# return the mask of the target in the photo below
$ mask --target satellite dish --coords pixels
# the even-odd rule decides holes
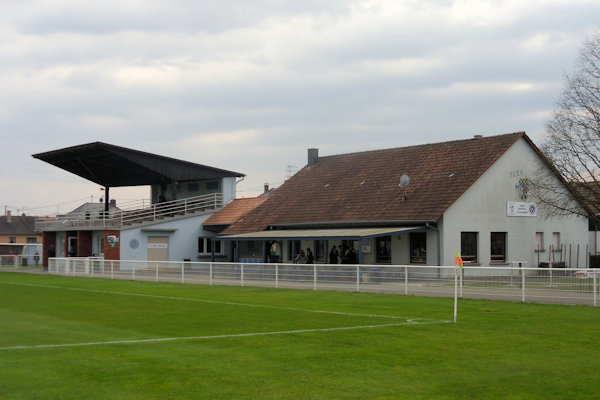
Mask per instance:
[[[410,179],[408,175],[404,174],[400,177],[400,182],[399,186],[405,188],[407,187],[410,181]]]
[[[403,200],[406,200],[407,198],[406,193],[407,187],[410,181],[410,179],[408,175],[407,174],[403,174],[400,178],[400,181],[399,186],[403,188],[404,188],[404,196]]]

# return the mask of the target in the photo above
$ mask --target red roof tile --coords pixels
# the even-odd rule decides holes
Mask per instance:
[[[243,198],[235,199],[226,205],[223,209],[216,213],[205,221],[203,225],[229,225],[237,221],[242,216],[249,212],[263,203],[267,199],[266,195],[265,197]]]
[[[519,139],[524,138],[530,142],[523,132],[414,146],[319,157],[317,163],[312,166],[306,166],[271,194],[264,203],[249,212],[222,233],[227,234],[246,233],[265,229],[270,225],[279,225],[362,222],[438,221],[446,210],[506,151]],[[407,199],[403,200],[405,190],[398,185],[401,174],[406,174],[411,178],[407,190]]]

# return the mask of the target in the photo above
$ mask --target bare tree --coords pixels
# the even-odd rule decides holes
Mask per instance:
[[[600,210],[600,33],[596,33],[594,36],[585,40],[578,56],[575,71],[567,76],[564,90],[551,117],[545,124],[545,136],[540,148],[549,161],[554,172],[562,178],[562,184],[556,175],[541,172],[534,178],[530,180],[530,189],[549,215],[561,215],[578,214],[599,222],[598,217]],[[572,201],[574,195],[580,202]]]

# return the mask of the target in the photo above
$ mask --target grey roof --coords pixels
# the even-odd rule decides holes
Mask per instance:
[[[10,216],[10,223],[8,216],[0,216],[0,234],[7,235],[21,235],[36,234],[35,229],[35,216]]]
[[[42,153],[34,154],[33,157],[39,159],[91,181],[106,187],[136,186],[197,180],[216,179],[227,177],[242,177],[244,174],[180,160],[140,151],[99,142],[95,142]]]

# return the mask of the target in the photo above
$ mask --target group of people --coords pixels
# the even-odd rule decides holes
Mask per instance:
[[[338,264],[341,260],[341,264],[358,264],[358,257],[356,252],[352,246],[348,246],[344,245],[342,249],[341,254],[337,247],[334,245],[331,250],[329,254],[329,264]]]
[[[358,257],[356,252],[352,246],[343,246],[342,251],[340,257],[340,252],[335,244],[331,250],[329,254],[329,264],[339,264],[340,262],[343,264],[358,264]],[[310,248],[307,248],[306,251],[300,249],[294,260],[294,263],[299,264],[313,264],[315,260],[314,256]]]
[[[314,256],[310,248],[306,248],[306,252],[302,249],[301,248],[294,260],[294,263],[299,264],[313,264],[315,260]]]

